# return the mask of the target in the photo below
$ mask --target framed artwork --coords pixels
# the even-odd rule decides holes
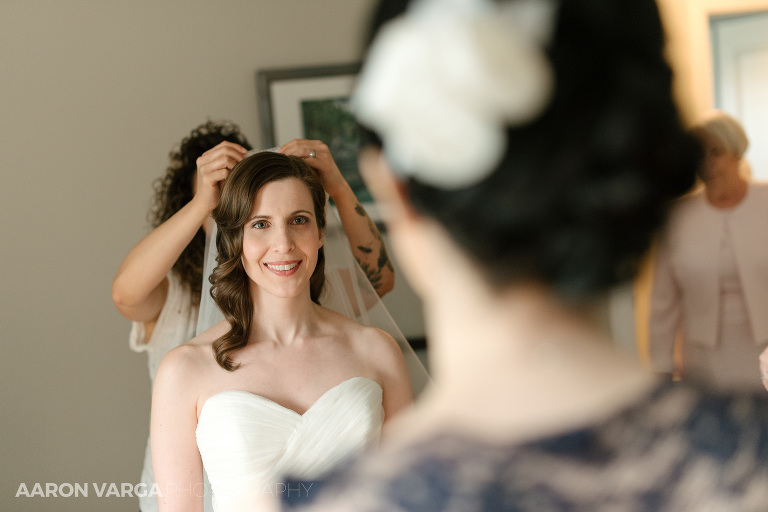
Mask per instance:
[[[358,172],[357,157],[362,141],[360,130],[349,108],[349,99],[356,77],[360,70],[360,63],[352,64],[294,68],[268,69],[257,71],[257,91],[263,149],[282,145],[296,138],[300,138],[323,141],[328,147],[341,172],[354,191],[359,201],[370,204],[371,197]]]

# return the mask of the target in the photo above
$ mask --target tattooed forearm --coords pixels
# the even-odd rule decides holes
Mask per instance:
[[[376,226],[359,203],[354,207],[357,214],[366,218],[370,232],[376,242],[370,246],[359,245],[356,247],[361,254],[359,256],[373,254],[378,244],[378,256],[375,262],[363,261],[358,255],[355,255],[357,261],[367,277],[376,290],[380,293],[384,277],[384,269],[387,269],[389,273],[393,273],[394,269],[387,252],[382,235]]]
[[[381,240],[381,244],[380,251],[377,263],[379,270],[383,269],[385,267],[389,269],[390,271],[394,272],[394,268],[388,256],[386,249],[384,245],[383,240]]]
[[[381,287],[383,277],[381,271],[377,270],[366,263],[361,261],[358,258],[358,262],[361,268],[373,287],[378,293]]]

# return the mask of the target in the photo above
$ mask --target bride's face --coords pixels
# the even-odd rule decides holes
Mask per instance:
[[[317,263],[318,251],[323,243],[323,235],[317,225],[313,201],[307,186],[297,178],[268,182],[257,193],[248,220],[244,226],[242,260],[244,268],[252,283],[262,290],[279,297],[293,297],[305,292],[309,295],[309,281]]]

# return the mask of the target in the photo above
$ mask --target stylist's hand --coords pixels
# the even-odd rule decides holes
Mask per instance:
[[[242,160],[247,151],[244,147],[232,142],[224,141],[204,153],[197,159],[196,184],[196,191],[193,200],[206,208],[209,213],[217,206],[219,199],[220,185],[235,165]]]
[[[768,347],[759,355],[759,363],[760,373],[763,385],[768,391]]]
[[[323,186],[327,193],[333,198],[337,197],[340,192],[344,190],[348,185],[332,157],[328,146],[321,141],[301,139],[295,139],[279,148],[278,152],[283,154],[295,156],[303,158],[309,166],[318,171]]]

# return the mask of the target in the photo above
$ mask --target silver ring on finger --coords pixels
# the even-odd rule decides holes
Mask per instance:
[[[309,158],[316,158],[317,154],[315,150],[313,149],[311,149],[309,153]]]
[[[761,372],[761,381],[764,381],[768,375],[768,370]]]

